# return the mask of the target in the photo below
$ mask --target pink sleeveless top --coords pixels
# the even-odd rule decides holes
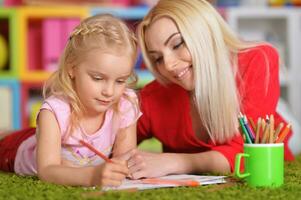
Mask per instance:
[[[141,115],[139,108],[133,106],[131,102],[123,97],[120,99],[119,109],[120,113],[118,118],[113,118],[114,112],[112,109],[106,110],[104,122],[101,128],[91,135],[86,134],[81,127],[77,128],[67,140],[63,140],[65,135],[66,135],[69,124],[70,110],[70,106],[68,102],[61,98],[51,96],[44,101],[39,111],[46,109],[52,112],[55,116],[59,125],[62,141],[61,155],[63,159],[67,160],[78,166],[86,166],[97,165],[104,162],[102,159],[89,149],[79,144],[77,139],[81,139],[92,145],[107,156],[110,155],[118,129],[127,127],[136,122]],[[35,135],[33,135],[23,142],[18,149],[16,156],[14,168],[17,174],[26,175],[37,175],[36,152],[36,143],[37,143]],[[127,89],[125,93],[137,102],[137,97],[133,90]]]

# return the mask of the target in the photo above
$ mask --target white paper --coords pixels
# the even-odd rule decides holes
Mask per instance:
[[[215,184],[223,183],[227,182],[225,180],[226,176],[208,176],[194,175],[183,174],[179,175],[173,175],[165,176],[157,178],[155,179],[172,180],[177,180],[182,181],[187,180],[191,180],[199,182],[200,185],[204,185]],[[171,184],[150,184],[142,183],[141,180],[133,180],[127,179],[123,181],[123,182],[120,186],[116,187],[107,187],[101,188],[106,191],[109,190],[118,190],[135,189],[139,190],[152,189],[158,188],[175,187],[179,187],[179,185]]]

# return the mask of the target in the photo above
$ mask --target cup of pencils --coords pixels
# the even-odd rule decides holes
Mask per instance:
[[[256,125],[250,118],[249,121],[245,115],[240,114],[238,121],[239,120],[241,131],[245,141],[244,146],[244,153],[240,153],[236,155],[235,166],[234,172],[236,177],[245,179],[248,185],[255,187],[278,187],[283,184],[284,164],[284,146],[283,141],[289,132],[291,127],[290,123],[284,127],[283,123],[280,123],[275,127],[274,115],[266,116],[266,119],[259,118]],[[240,171],[242,158],[244,158],[244,171],[242,172]]]

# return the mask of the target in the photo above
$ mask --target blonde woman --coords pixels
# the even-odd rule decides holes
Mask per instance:
[[[137,151],[128,164],[133,178],[154,177],[169,174],[210,172],[227,173],[233,171],[235,155],[243,150],[243,140],[239,134],[238,115],[240,111],[255,120],[267,114],[274,114],[276,123],[283,121],[282,117],[276,112],[276,107],[279,97],[278,56],[277,52],[271,45],[264,43],[254,43],[242,41],[237,37],[210,3],[205,0],[159,0],[158,4],[151,10],[138,27],[138,38],[147,67],[157,79],[141,90],[141,109],[144,114],[138,121],[138,142],[151,137],[155,137],[162,142],[164,153],[156,154]],[[293,156],[288,148],[286,139],[285,144],[285,156],[286,160],[292,160]]]
[[[8,135],[0,141],[0,170],[8,171],[23,175],[37,175],[41,180],[63,185],[102,186],[115,186],[120,185],[122,180],[128,175],[129,171],[125,161],[119,156],[136,147],[136,122],[140,114],[136,95],[130,87],[136,80],[133,68],[136,57],[136,40],[133,34],[121,20],[109,15],[96,15],[81,22],[72,32],[60,61],[59,68],[46,83],[44,90],[45,99],[37,117],[37,129],[27,129]],[[106,162],[93,151],[83,145],[80,141],[84,141],[108,157],[112,155],[114,161]]]

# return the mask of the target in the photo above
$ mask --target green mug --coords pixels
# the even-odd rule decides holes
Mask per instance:
[[[241,178],[245,178],[248,184],[253,187],[278,187],[283,184],[284,174],[284,147],[283,143],[275,143],[271,144],[244,144],[244,153],[240,153],[236,155],[235,166],[235,170],[234,170],[236,177]],[[244,168],[245,168],[243,173],[240,172],[241,160],[242,157],[244,157]]]

